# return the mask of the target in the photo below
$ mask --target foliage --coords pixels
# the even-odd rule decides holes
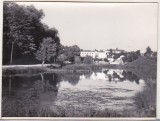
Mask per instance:
[[[56,46],[57,48],[56,44],[52,38],[48,37],[49,38],[44,38],[42,43],[41,44],[40,48],[39,49],[36,53],[37,54],[35,54],[37,59],[41,61],[42,61],[42,66],[43,64],[46,60],[49,61],[54,57],[55,57],[56,53]]]
[[[153,52],[150,47],[147,47],[146,50],[147,51],[143,54],[146,56],[151,56]]]
[[[124,55],[125,57],[126,53],[122,52],[120,53],[115,53],[113,57],[115,60],[119,58],[120,56]]]
[[[57,59],[58,61],[63,62],[66,60],[67,60],[67,56],[63,54],[62,54],[60,55],[59,55]]]
[[[61,46],[58,53],[60,56],[60,54],[64,54],[67,58],[68,61],[73,62],[74,62],[74,59],[75,57],[80,55],[80,48],[76,45],[72,45],[74,46]]]
[[[22,57],[29,57],[34,56],[34,54],[39,47],[41,42],[42,42],[42,39],[47,37],[51,37],[57,44],[60,43],[60,40],[58,36],[58,31],[54,28],[50,28],[46,25],[42,23],[41,24],[41,20],[44,16],[44,14],[42,10],[37,10],[33,5],[29,6],[19,5],[13,2],[4,2],[3,7],[4,12],[3,15],[3,63],[6,64],[12,59],[12,55],[13,57],[13,62],[15,58],[17,59],[22,58],[20,59],[25,59]]]
[[[125,62],[131,62],[137,59],[141,56],[140,51],[140,50],[135,51],[137,52],[131,51],[133,52],[129,52],[124,55],[124,56],[126,56],[121,59]]]
[[[92,64],[93,62],[93,58],[90,56],[86,56],[83,61],[85,64]]]
[[[77,55],[74,59],[74,62],[77,63],[81,63],[81,58],[78,56]]]
[[[58,55],[56,62],[62,66],[66,65],[65,64],[66,59],[67,61],[67,56],[63,54],[59,54],[61,55]]]
[[[4,17],[3,15],[4,20],[3,21],[4,25],[3,32],[4,48],[7,49],[11,49],[11,55],[13,52],[14,45],[21,53],[22,54],[30,54],[35,51],[36,47],[35,43],[34,42],[34,36],[30,33],[35,29],[33,25],[33,20],[34,22],[37,18],[38,19],[37,21],[43,17],[43,13],[40,9],[40,11],[36,10],[33,6],[27,7],[20,6],[12,2],[8,2],[4,3]],[[8,45],[13,47],[11,48],[7,48]],[[6,54],[4,50],[4,54],[9,55],[8,53]]]
[[[153,52],[152,56],[156,58],[157,58],[157,52]]]
[[[108,62],[110,61],[106,58],[104,58],[105,63],[106,62]]]

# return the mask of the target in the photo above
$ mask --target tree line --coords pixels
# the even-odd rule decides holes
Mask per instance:
[[[4,2],[3,7],[3,12],[4,10],[3,17],[3,64],[35,64],[42,63],[42,66],[45,62],[49,63],[53,63],[57,62],[62,63],[67,60],[74,63],[75,57],[80,56],[80,49],[77,45],[69,46],[64,46],[60,43],[60,39],[59,35],[58,30],[54,27],[49,28],[46,24],[41,22],[41,21],[45,15],[42,10],[38,10],[32,5],[29,6],[19,5],[13,2]]]
[[[116,59],[123,55],[125,57],[122,57],[123,62],[131,62],[137,59],[141,56],[151,57],[156,59],[157,57],[157,52],[150,50],[152,49],[148,46],[146,49],[146,51],[142,54],[140,50],[128,52],[123,52],[116,54],[115,53],[113,57],[116,61]]]

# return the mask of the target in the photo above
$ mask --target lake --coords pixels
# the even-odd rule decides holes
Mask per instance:
[[[130,71],[118,69],[102,69],[102,70],[89,73],[44,73],[33,75],[20,75],[18,76],[4,75],[2,81],[2,117],[24,117],[28,116],[35,117],[41,116],[46,117],[46,116],[53,117],[76,117],[90,117],[94,116],[99,117],[119,117],[124,116],[124,112],[137,112],[133,114],[127,114],[127,116],[155,116],[155,109],[153,109],[153,114],[147,112],[148,108],[154,108],[156,104],[156,84],[150,83],[144,78],[139,77],[135,74]],[[139,113],[142,110],[146,110],[143,114]],[[147,94],[151,98],[145,99]]]

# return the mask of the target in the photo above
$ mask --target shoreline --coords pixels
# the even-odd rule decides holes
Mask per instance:
[[[120,69],[125,70],[132,71],[137,74],[137,72],[142,71],[143,71],[143,75],[140,76],[142,77],[147,74],[153,76],[153,77],[157,76],[152,74],[154,73],[148,74],[151,72],[155,72],[156,70],[156,68],[154,67],[149,67],[151,68],[140,66],[136,66],[122,65],[104,64],[72,64],[60,67],[60,65],[56,64],[45,64],[42,68],[41,64],[37,64],[39,65],[28,65],[30,66],[24,65],[20,65],[6,66],[2,66],[2,72],[3,76],[11,75],[16,76],[31,75],[35,75],[43,73],[75,73],[79,74],[90,73],[94,71],[97,72],[102,71],[102,69]],[[139,73],[138,74],[139,76]]]

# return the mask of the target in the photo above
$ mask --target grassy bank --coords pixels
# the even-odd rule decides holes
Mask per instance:
[[[43,66],[39,65],[41,66],[33,66],[35,65],[31,66],[25,66],[27,65],[23,66],[24,65],[20,66],[14,66],[8,67],[10,66],[6,67],[2,67],[2,71],[3,75],[21,75],[25,74],[23,75],[28,74],[30,75],[42,73],[46,72],[51,69],[55,69],[60,67],[60,65],[56,64],[51,64],[49,65],[41,67]]]
[[[132,62],[126,64],[126,66],[131,67],[136,67],[139,68],[137,67],[142,68],[156,68],[157,66],[157,59],[152,57],[149,57],[144,56],[140,57],[136,60]]]
[[[137,74],[141,77],[143,78],[144,77],[147,75],[151,75],[151,76],[156,78],[157,65],[157,61],[155,58],[147,57],[141,57],[136,60],[132,62],[128,63],[124,65],[108,64],[82,64],[84,63],[78,64],[72,64],[64,66],[61,68],[60,69],[60,65],[57,64],[45,66],[44,67],[40,66],[32,66],[26,67],[28,66],[22,67],[24,66],[20,67],[17,66],[13,67],[3,68],[3,71],[2,71],[4,75],[8,75],[23,74],[30,74],[46,72],[54,72],[71,73],[89,73],[93,71],[100,71],[103,69],[101,68],[116,69],[123,69],[127,70],[132,71],[137,75]],[[137,72],[141,72],[142,73],[137,73]]]
[[[157,59],[152,57],[147,57],[143,56],[145,57],[140,57],[136,60],[132,62],[128,63],[125,65],[129,71],[133,72],[135,74],[139,77],[145,79],[151,78],[156,79],[157,77]]]

